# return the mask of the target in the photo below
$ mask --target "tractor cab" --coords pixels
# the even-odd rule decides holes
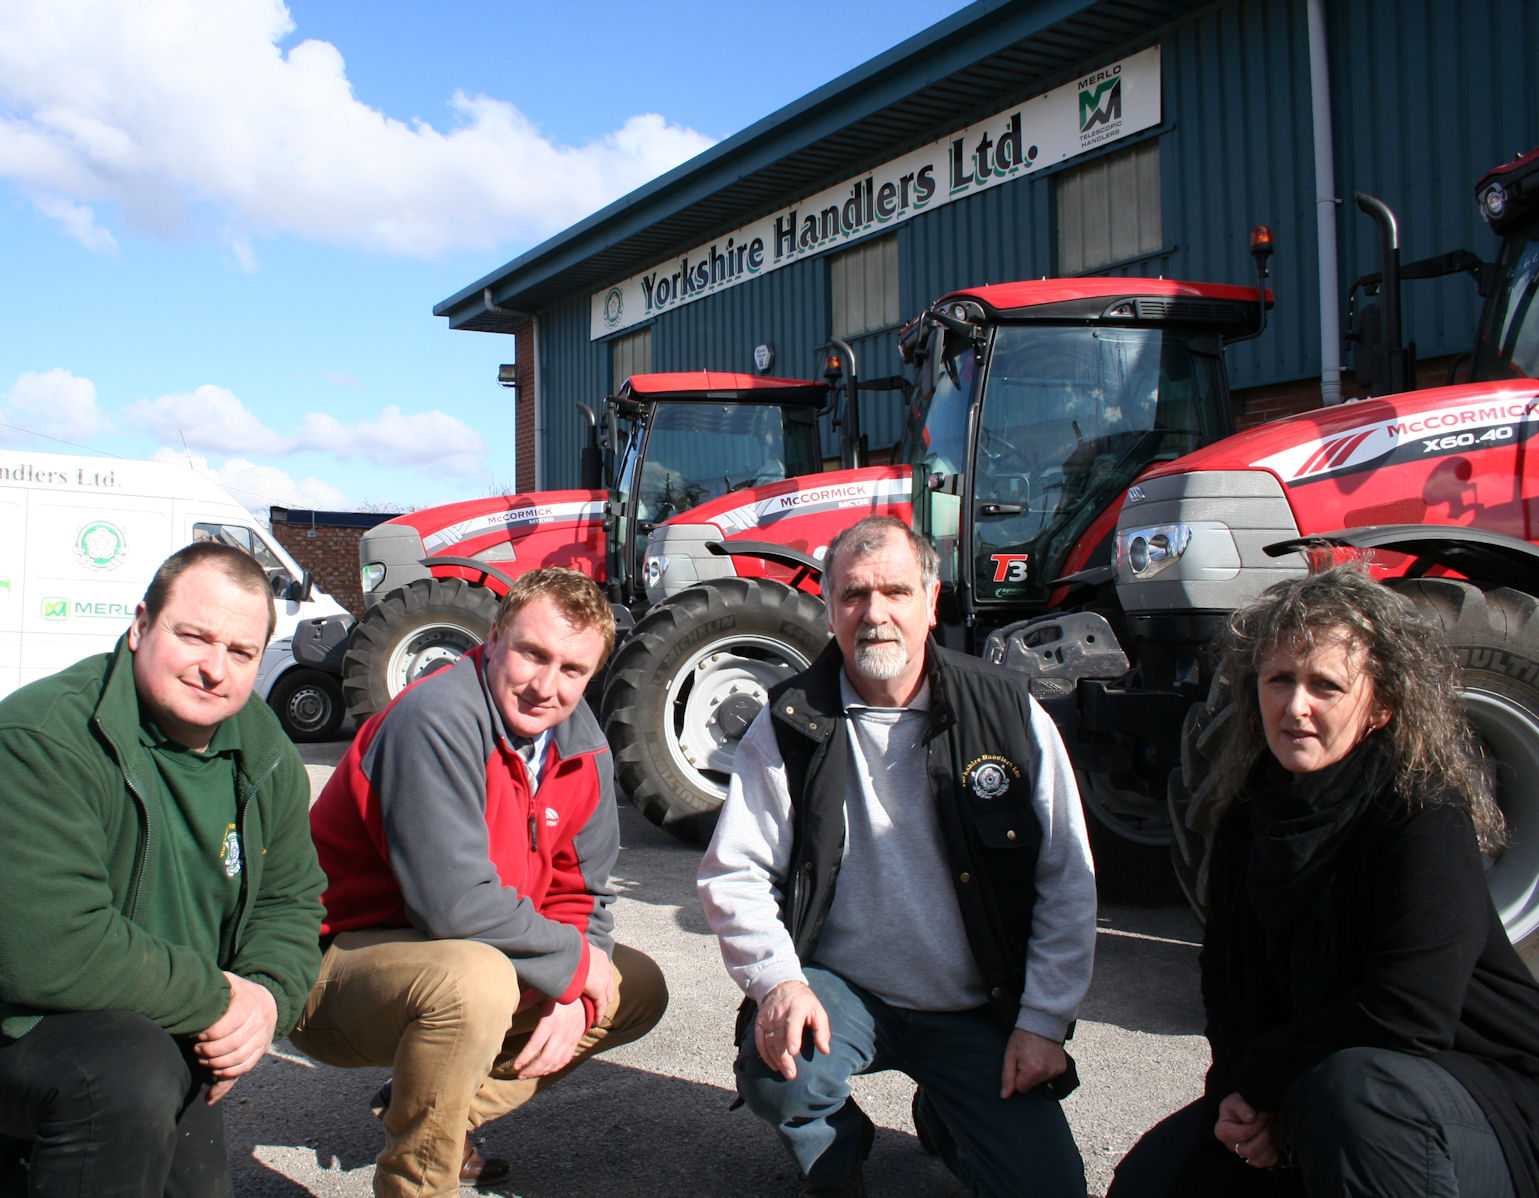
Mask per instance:
[[[1222,355],[1224,343],[1256,334],[1264,320],[1255,289],[1146,279],[1088,278],[1029,282],[978,289],[946,296],[903,330],[899,347],[917,376],[896,458],[915,470],[916,516],[941,553],[945,621],[983,632],[1046,609],[1062,578],[1108,565],[1111,527],[1121,495],[1143,470],[1226,436],[1234,427]]]
[[[639,566],[648,535],[658,523],[730,492],[823,469],[817,419],[826,402],[827,388],[821,383],[726,373],[693,371],[632,376],[606,403],[606,425],[598,434],[606,503],[607,580],[612,601],[628,606],[644,599]]]

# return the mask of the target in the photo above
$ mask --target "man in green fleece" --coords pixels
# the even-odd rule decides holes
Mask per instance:
[[[219,1101],[297,1019],[318,970],[321,875],[307,829],[308,781],[303,764],[264,702],[247,703],[276,615],[262,566],[238,549],[212,541],[183,548],[162,564],[118,647],[23,688],[0,703],[0,1132],[0,1193],[125,1198],[218,1198],[232,1194]]]

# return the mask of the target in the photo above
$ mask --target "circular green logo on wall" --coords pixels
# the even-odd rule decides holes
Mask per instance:
[[[604,320],[607,327],[614,328],[619,324],[623,313],[623,293],[620,287],[616,286],[607,293],[604,303]]]
[[[93,521],[82,528],[78,533],[75,544],[76,555],[82,564],[98,569],[110,569],[120,564],[126,553],[126,539],[121,529],[107,521]]]

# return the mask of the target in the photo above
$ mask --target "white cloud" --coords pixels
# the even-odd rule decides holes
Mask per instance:
[[[58,367],[42,372],[23,372],[19,374],[0,410],[0,431],[0,441],[13,443],[26,434],[35,434],[79,445],[113,427],[99,407],[94,383]]]
[[[438,410],[414,414],[403,413],[396,405],[388,405],[377,419],[348,427],[325,413],[308,413],[302,421],[298,442],[343,457],[356,457],[380,466],[432,467],[436,470],[460,477],[478,473],[486,445],[478,433],[458,418]]]
[[[347,510],[348,502],[342,492],[321,480],[311,477],[297,481],[287,472],[277,467],[258,464],[239,457],[228,458],[216,468],[205,457],[171,448],[159,448],[153,455],[153,460],[188,465],[224,486],[245,508],[264,522],[269,518],[272,505],[323,510]]]
[[[709,138],[653,115],[632,116],[609,135],[581,147],[556,145],[507,101],[457,93],[450,102],[457,124],[447,130],[391,118],[354,98],[341,53],[327,42],[304,40],[285,55],[277,45],[294,27],[280,0],[71,0],[67,3],[7,3],[0,25],[0,174],[45,197],[39,207],[75,236],[107,245],[92,205],[117,204],[132,227],[169,236],[187,230],[211,208],[231,251],[246,269],[254,262],[247,235],[293,234],[321,241],[416,256],[546,236],[708,147]]]
[[[127,427],[169,445],[184,445],[195,453],[273,455],[312,452],[340,459],[358,459],[377,466],[410,468],[461,477],[478,473],[486,449],[483,438],[465,422],[440,410],[405,414],[395,405],[386,406],[375,419],[346,425],[328,413],[306,413],[294,434],[285,435],[268,428],[231,390],[206,383],[188,392],[135,401],[122,410],[122,420]]]
[[[296,480],[279,467],[262,465],[240,458],[229,458],[217,471],[218,479],[246,506],[265,520],[268,516],[268,508],[275,505],[297,508],[324,510],[346,510],[351,506],[343,493],[331,485],[313,477]]]
[[[290,447],[288,442],[264,426],[232,391],[212,384],[203,384],[188,393],[175,393],[152,399],[137,400],[123,409],[123,419],[134,431],[145,433],[172,445],[185,443],[192,450],[231,453],[279,453]]]
[[[117,248],[116,240],[110,231],[96,224],[95,210],[60,197],[39,196],[34,199],[35,205],[42,213],[55,221],[67,235],[85,248],[93,251],[110,252]]]

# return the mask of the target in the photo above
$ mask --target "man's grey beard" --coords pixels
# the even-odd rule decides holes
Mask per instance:
[[[909,662],[901,632],[890,628],[890,638],[881,640],[869,640],[863,639],[869,632],[858,634],[854,654],[854,665],[857,672],[872,681],[888,681],[897,678]]]

